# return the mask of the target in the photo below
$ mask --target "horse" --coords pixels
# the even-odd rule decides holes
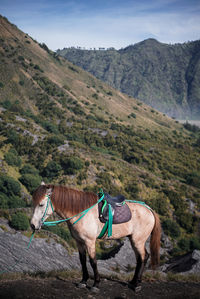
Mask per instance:
[[[34,232],[40,230],[44,222],[54,211],[62,218],[68,218],[67,224],[72,236],[76,241],[79,253],[80,262],[82,267],[82,280],[76,285],[80,288],[87,287],[87,281],[89,276],[86,264],[86,255],[88,252],[90,264],[94,273],[94,283],[92,289],[94,292],[99,290],[100,277],[97,266],[96,253],[96,240],[105,224],[99,221],[98,201],[98,197],[95,193],[76,190],[62,185],[42,184],[34,191],[32,198],[34,207],[33,215],[30,224]],[[118,239],[124,237],[128,237],[135,254],[137,263],[133,278],[127,285],[136,292],[141,290],[142,275],[149,256],[149,254],[144,245],[151,234],[150,243],[151,264],[153,268],[159,264],[160,252],[160,244],[161,228],[159,218],[156,212],[138,203],[127,202],[133,217],[128,222],[119,224],[114,224],[112,228],[112,237],[104,236],[104,240],[113,239]],[[86,214],[81,218],[79,214],[90,207]]]

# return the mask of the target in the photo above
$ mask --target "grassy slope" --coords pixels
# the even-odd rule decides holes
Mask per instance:
[[[12,142],[8,146],[5,141],[11,129],[15,131],[21,139],[16,148],[23,164],[30,163],[38,169],[41,176],[48,162],[54,160],[59,164],[61,160],[73,156],[81,158],[84,162],[88,161],[89,165],[85,166],[73,175],[67,175],[63,166],[59,174],[52,179],[56,183],[64,183],[81,189],[86,188],[97,189],[101,186],[112,194],[122,192],[129,198],[135,197],[146,201],[161,214],[161,218],[164,220],[170,217],[176,219],[177,205],[169,195],[169,191],[173,191],[181,200],[184,214],[188,212],[186,198],[189,198],[198,205],[200,200],[200,194],[199,189],[188,184],[187,178],[190,174],[199,172],[199,148],[195,145],[199,133],[191,133],[186,130],[178,123],[137,100],[115,90],[86,72],[62,58],[56,56],[43,45],[42,47],[35,41],[12,25],[5,18],[0,18],[0,60],[1,64],[0,75],[0,101],[2,106],[7,109],[0,114],[2,132],[4,136],[1,140],[1,160],[10,147]],[[48,138],[56,135],[63,140],[68,140],[70,145],[65,152],[58,151],[58,146],[48,141]],[[19,167],[10,166],[3,160],[4,169],[8,174],[16,179],[20,178]],[[195,228],[191,231],[182,225],[181,230],[182,236],[196,235],[196,217],[191,224]],[[39,140],[32,146],[33,135]],[[108,134],[104,138],[101,134],[102,130]],[[49,124],[53,125],[53,129],[49,128]],[[180,225],[182,220],[178,220]]]

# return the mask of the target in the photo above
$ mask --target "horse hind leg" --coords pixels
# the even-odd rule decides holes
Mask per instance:
[[[132,247],[133,247],[136,257],[137,262],[135,271],[133,279],[129,282],[129,287],[133,289],[135,292],[139,292],[141,289],[142,277],[144,269],[149,257],[149,255],[146,249],[144,244],[139,246],[137,246],[133,243],[132,239],[130,239]]]

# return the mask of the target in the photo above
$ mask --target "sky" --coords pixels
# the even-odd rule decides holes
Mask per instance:
[[[0,14],[8,18],[9,21],[14,24],[20,29],[41,43],[45,43],[52,51],[69,47],[85,47],[86,49],[103,47],[106,48],[112,47],[119,49],[139,42],[149,38],[154,38],[163,43],[180,43],[200,39],[200,0],[97,0],[0,0]]]

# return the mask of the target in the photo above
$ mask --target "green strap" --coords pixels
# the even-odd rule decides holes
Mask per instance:
[[[111,237],[112,235],[112,228],[113,220],[112,209],[110,204],[108,204],[109,208],[109,212],[108,227],[108,237]]]
[[[98,237],[96,238],[101,239],[103,237],[107,230],[108,226],[108,220],[103,227]]]
[[[148,209],[152,211],[151,207],[148,206],[145,202],[133,200],[125,200],[126,202],[137,203],[141,205],[142,205]]]
[[[111,237],[112,235],[112,228],[113,220],[112,209],[110,204],[108,204],[108,215],[109,217],[107,222],[106,222],[99,235],[97,238],[100,239],[104,236],[108,228],[108,237]]]
[[[48,197],[46,208],[43,216],[41,220],[42,220],[42,223],[44,223],[44,220],[48,209],[49,203],[50,203],[52,210],[53,214],[54,212],[54,211],[52,203],[49,195],[47,195],[47,199]]]
[[[86,214],[87,213],[95,206],[100,202],[103,200],[104,196],[104,193],[99,200],[92,206],[85,210],[71,217],[64,219],[56,221],[53,221],[43,222],[43,225],[48,226],[54,226],[63,222],[69,221],[70,220],[80,215],[80,216],[72,225],[76,224],[79,220],[83,218]]]

